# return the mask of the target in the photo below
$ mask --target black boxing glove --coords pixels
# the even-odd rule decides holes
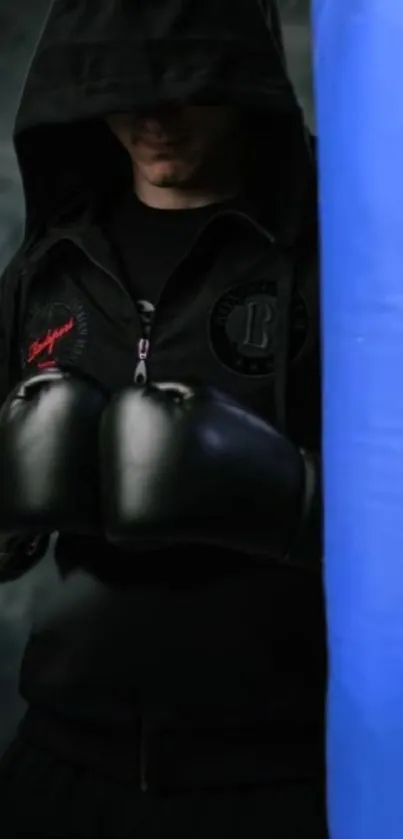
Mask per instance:
[[[268,423],[223,394],[208,388],[195,389],[175,384],[161,384],[142,388],[130,387],[114,398],[104,412],[100,434],[100,459],[104,522],[108,540],[116,545],[157,548],[164,544],[209,544],[281,560],[302,557],[305,562],[307,554],[299,552],[299,544],[310,516],[317,485],[316,469],[310,459]]]
[[[10,565],[14,563],[24,568],[24,558],[28,567],[43,554],[46,547],[43,537],[57,530],[83,534],[100,533],[97,446],[98,426],[107,398],[98,385],[88,379],[54,369],[38,373],[16,387],[0,410],[0,553],[2,558],[3,578],[8,556]]]

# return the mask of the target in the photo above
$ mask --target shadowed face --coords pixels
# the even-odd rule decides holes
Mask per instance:
[[[232,107],[177,105],[172,103],[152,112],[142,111],[110,115],[107,119],[109,127],[130,155],[134,169],[143,179],[156,186],[184,188],[196,184],[199,176],[227,155],[231,156],[234,136],[238,135],[239,114],[237,109]]]

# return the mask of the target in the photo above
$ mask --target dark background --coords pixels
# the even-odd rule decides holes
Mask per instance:
[[[11,135],[14,116],[28,64],[36,42],[43,19],[49,5],[49,0],[0,0],[0,273],[18,246],[21,237],[23,217],[23,203],[19,179],[12,148]],[[17,686],[19,663],[35,609],[40,608],[41,600],[56,582],[55,570],[49,555],[40,565],[20,581],[2,586],[0,590],[0,753],[12,734],[24,707],[22,701],[18,697]],[[284,35],[290,69],[309,122],[313,123],[311,84],[309,14],[310,0],[279,0],[284,26]]]

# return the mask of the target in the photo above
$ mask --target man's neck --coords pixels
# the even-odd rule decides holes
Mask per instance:
[[[155,209],[168,210],[179,210],[194,209],[203,207],[218,203],[224,202],[233,198],[239,193],[240,188],[238,185],[224,190],[188,190],[168,187],[164,188],[158,187],[148,183],[135,181],[134,190],[139,200],[144,204]]]

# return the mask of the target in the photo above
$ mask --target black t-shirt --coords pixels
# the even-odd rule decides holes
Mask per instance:
[[[131,291],[137,300],[145,299],[156,305],[165,283],[177,265],[195,241],[200,230],[217,209],[217,205],[211,205],[199,208],[179,210],[163,210],[150,207],[142,203],[133,192],[125,195],[114,209],[109,226],[110,235],[118,255],[123,273]]]
[[[141,202],[134,193],[125,193],[114,207],[108,222],[108,233],[120,265],[121,274],[132,297],[135,301],[142,316],[145,335],[149,328],[153,313],[167,280],[195,241],[199,232],[213,215],[220,209],[238,206],[241,199],[237,198],[221,204],[212,204],[204,207],[180,210],[163,210],[150,207]]]

